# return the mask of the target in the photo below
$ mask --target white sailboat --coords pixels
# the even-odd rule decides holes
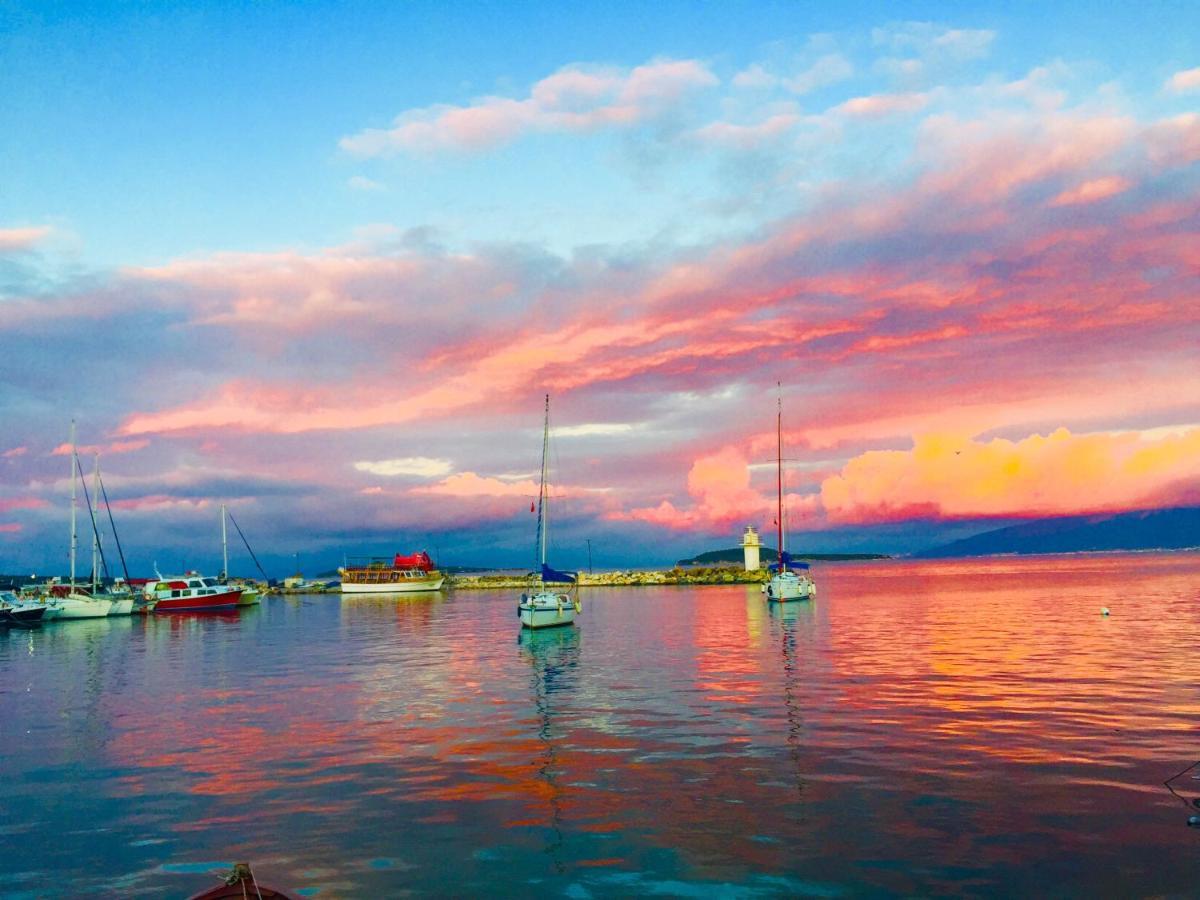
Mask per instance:
[[[545,413],[538,507],[538,554],[540,567],[539,582],[534,589],[521,595],[518,605],[518,613],[522,626],[532,629],[568,625],[572,623],[582,607],[578,594],[577,573],[560,572],[547,565],[546,558],[549,503],[548,476],[549,422],[549,394],[545,399]],[[553,590],[550,584],[571,584],[567,592]]]
[[[112,607],[112,600],[93,597],[79,591],[76,585],[76,559],[78,546],[77,523],[77,474],[79,467],[76,444],[75,421],[71,421],[71,452],[70,456],[71,474],[70,551],[70,581],[65,595],[56,599],[53,604],[59,610],[54,618],[63,619],[101,618],[108,615]]]
[[[785,535],[783,505],[782,474],[782,410],[780,397],[777,401],[777,520],[778,560],[775,573],[767,584],[765,593],[769,601],[782,602],[812,599],[816,592],[815,584],[807,573],[808,565],[804,563],[795,564],[800,572],[789,569],[790,559],[785,548]]]

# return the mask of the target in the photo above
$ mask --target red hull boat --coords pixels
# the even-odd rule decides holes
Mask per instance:
[[[153,603],[154,612],[193,611],[209,611],[236,608],[242,593],[241,588],[222,584],[215,578],[204,577],[192,572],[184,576],[161,577],[157,580],[147,582],[144,589],[144,597],[147,603]]]

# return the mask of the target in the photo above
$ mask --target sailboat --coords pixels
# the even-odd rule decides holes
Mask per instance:
[[[549,419],[549,394],[545,399],[545,411],[538,505],[538,557],[540,566],[539,581],[530,592],[522,594],[518,604],[518,614],[523,627],[538,628],[559,626],[571,624],[582,608],[578,593],[578,573],[558,571],[547,565],[546,558],[549,504],[548,479]],[[552,589],[550,584],[571,584],[570,589],[565,593]]]
[[[52,604],[57,608],[57,619],[97,618],[107,616],[112,608],[112,601],[106,598],[93,597],[81,591],[76,585],[76,559],[78,543],[77,524],[77,474],[79,467],[76,445],[75,421],[71,421],[71,449],[70,457],[71,477],[70,548],[70,583],[66,586],[57,585],[51,590],[56,597]]]
[[[777,400],[777,517],[778,563],[771,568],[776,571],[765,588],[768,601],[781,602],[812,599],[816,592],[816,586],[807,572],[808,563],[799,563],[794,566],[799,572],[788,569],[791,560],[786,551],[783,506],[782,473],[782,413],[781,396]]]

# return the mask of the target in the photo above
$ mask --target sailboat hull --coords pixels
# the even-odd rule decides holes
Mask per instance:
[[[786,572],[772,578],[766,586],[766,593],[768,601],[777,602],[803,601],[812,599],[816,592],[815,585],[810,579],[799,577],[790,572]]]
[[[132,613],[134,604],[134,597],[125,597],[118,599],[113,599],[108,615],[128,615]]]
[[[523,627],[532,629],[558,627],[573,624],[578,610],[575,602],[567,594],[539,594],[531,597],[526,594],[518,604],[518,613]]]
[[[58,599],[55,602],[59,609],[58,619],[62,620],[92,618],[100,618],[109,615],[112,605],[111,600],[74,595],[69,595]]]

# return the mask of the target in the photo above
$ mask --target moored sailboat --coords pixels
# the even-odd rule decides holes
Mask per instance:
[[[78,545],[77,522],[77,475],[79,467],[76,445],[75,421],[72,419],[70,437],[71,448],[70,457],[71,496],[70,525],[70,583],[55,601],[57,612],[55,618],[65,619],[97,618],[107,616],[112,608],[112,601],[105,598],[93,597],[78,588],[76,584],[76,560]]]
[[[542,456],[538,505],[538,552],[540,571],[534,589],[521,595],[518,605],[518,614],[523,627],[538,628],[559,626],[571,624],[582,608],[578,593],[578,574],[571,572],[560,572],[547,565],[546,558],[549,504],[548,479],[549,421],[549,395],[546,395]],[[572,586],[566,593],[550,588],[552,584],[568,584]]]
[[[777,401],[777,518],[778,562],[771,568],[776,572],[766,586],[765,593],[769,601],[781,602],[812,599],[816,592],[815,584],[807,572],[809,564],[801,563],[794,565],[800,572],[791,570],[788,565],[792,562],[785,548],[785,539],[782,466],[782,406],[780,397]]]

